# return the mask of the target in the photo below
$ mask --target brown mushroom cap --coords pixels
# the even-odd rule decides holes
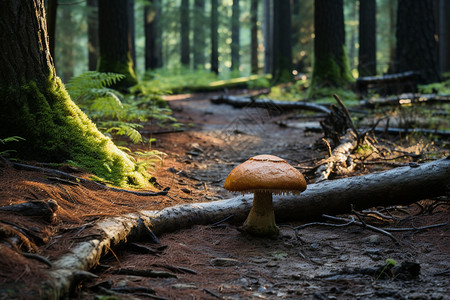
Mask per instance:
[[[226,178],[224,186],[227,190],[245,193],[262,192],[269,192],[277,194],[292,193],[300,193],[306,189],[306,182],[302,174],[290,165],[284,160],[276,156],[270,155],[259,155],[251,158],[233,169]]]

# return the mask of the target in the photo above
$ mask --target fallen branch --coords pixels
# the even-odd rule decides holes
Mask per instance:
[[[393,96],[385,98],[371,99],[360,100],[360,105],[366,107],[373,108],[383,106],[397,106],[414,104],[421,103],[428,103],[443,102],[450,103],[450,95],[425,94],[407,93],[406,94],[402,94],[398,96]]]
[[[272,100],[273,99],[255,99],[243,97],[239,97],[226,95],[221,95],[223,96],[218,96],[211,99],[211,102],[215,104],[228,104],[238,108],[247,107],[256,107],[269,109],[274,108],[284,110],[301,109],[305,110],[318,111],[326,113],[330,113],[330,109],[322,105],[300,101],[292,102]]]
[[[353,203],[355,208],[360,210],[375,206],[387,206],[397,204],[410,204],[422,199],[443,195],[448,191],[450,172],[450,158],[443,159],[420,165],[416,167],[403,167],[379,173],[375,173],[363,176],[346,178],[309,185],[306,191],[299,195],[274,197],[274,205],[277,221],[286,221],[316,218],[324,214],[340,214],[349,212]],[[193,226],[197,224],[209,224],[220,221],[232,214],[235,221],[242,222],[246,217],[252,205],[252,196],[239,196],[234,198],[214,202],[185,204],[166,208],[159,211],[142,211],[140,215],[132,214],[120,217],[105,219],[95,225],[97,232],[103,233],[92,240],[78,242],[72,247],[70,252],[52,262],[53,267],[48,273],[50,280],[40,291],[40,298],[50,297],[59,298],[69,292],[75,281],[82,270],[88,270],[97,264],[102,256],[111,248],[125,241],[138,230],[138,222],[140,218],[151,227],[154,233],[159,234]]]

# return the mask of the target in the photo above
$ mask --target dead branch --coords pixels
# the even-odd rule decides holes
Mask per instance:
[[[326,107],[322,105],[300,101],[292,102],[272,100],[273,99],[255,99],[244,97],[239,97],[227,95],[221,95],[223,96],[218,96],[211,99],[211,102],[215,104],[227,104],[231,105],[236,108],[251,107],[256,107],[269,109],[274,108],[285,110],[300,109],[305,110],[318,111],[326,113],[330,113],[330,110]]]
[[[346,178],[309,185],[306,191],[299,195],[274,197],[274,205],[277,221],[285,221],[317,218],[324,214],[334,214],[349,213],[351,204],[359,210],[375,206],[386,206],[398,204],[409,204],[422,199],[443,195],[448,191],[450,172],[450,157],[445,159],[423,164],[415,168],[403,167],[383,172],[362,176]],[[52,262],[53,267],[48,274],[50,279],[47,286],[41,290],[40,298],[49,297],[58,298],[68,293],[75,280],[75,275],[82,270],[88,270],[97,264],[103,254],[108,252],[112,247],[124,242],[137,231],[139,217],[152,228],[154,233],[159,234],[193,226],[197,224],[210,224],[223,219],[230,215],[234,215],[233,220],[240,222],[245,219],[252,205],[252,196],[239,196],[231,199],[213,202],[185,204],[166,208],[159,211],[142,211],[140,215],[134,214],[101,220],[95,226],[100,234],[91,240],[76,242],[70,252]]]
[[[366,99],[360,101],[360,105],[370,108],[373,108],[381,106],[397,106],[414,104],[423,103],[432,103],[439,102],[450,103],[450,95],[425,94],[409,93],[405,93],[407,94],[402,94],[398,96],[393,96],[384,98],[372,99]]]

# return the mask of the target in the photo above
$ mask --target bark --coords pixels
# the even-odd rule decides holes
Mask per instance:
[[[89,8],[87,20],[88,32],[88,67],[89,71],[95,71],[97,68],[99,42],[98,41],[98,0],[87,0],[87,5]]]
[[[242,97],[230,96],[223,95],[211,99],[212,103],[217,104],[227,104],[240,108],[247,107],[276,108],[280,110],[285,110],[300,109],[316,111],[327,113],[327,114],[331,112],[327,107],[318,104],[299,101],[295,102],[280,101],[268,99],[256,99]]]
[[[218,48],[218,42],[219,38],[218,33],[219,15],[218,10],[218,0],[211,0],[211,17],[210,21],[211,31],[211,71],[217,74],[219,73]]]
[[[272,79],[272,83],[278,83],[291,81],[293,79],[292,68],[292,39],[291,32],[292,28],[291,21],[291,13],[290,0],[278,0],[274,2],[273,13],[273,56]]]
[[[194,0],[194,8],[193,29],[193,60],[194,68],[203,69],[205,64],[204,48],[206,48],[205,39],[205,25],[204,27],[205,19],[204,11],[205,9],[205,0]]]
[[[376,0],[360,0],[359,27],[359,61],[358,68],[359,76],[368,76],[376,74]]]
[[[437,44],[435,38],[435,28],[432,0],[399,0],[398,4],[396,36],[397,40],[394,67],[394,72],[399,73],[407,71],[414,71],[421,72],[417,83],[424,84],[440,81],[437,60]]]
[[[145,5],[144,10],[144,17],[145,45],[145,70],[160,68],[163,66],[162,55],[162,31],[160,22],[161,12],[161,0],[154,0],[149,4]]]
[[[129,87],[137,84],[137,79],[134,70],[131,54],[131,40],[129,24],[129,17],[128,13],[129,7],[128,0],[99,0],[98,4],[99,18],[99,60],[98,71],[103,72],[112,72],[127,76],[112,87],[126,92]]]
[[[190,43],[189,34],[190,30],[189,5],[189,0],[182,0],[180,10],[180,18],[181,34],[180,32],[181,40],[181,64],[189,68],[190,62]]]
[[[306,191],[300,195],[290,196],[274,196],[273,202],[277,221],[281,222],[319,218],[323,214],[339,214],[351,212],[351,205],[357,210],[378,206],[386,206],[402,204],[410,204],[422,199],[443,195],[448,192],[448,188],[450,173],[450,157],[414,167],[403,167],[383,172],[362,176],[346,178],[309,185]],[[71,248],[71,252],[53,261],[53,268],[49,272],[50,280],[47,284],[47,288],[40,291],[43,296],[53,295],[58,298],[66,294],[77,281],[79,275],[88,270],[97,264],[102,255],[115,246],[133,238],[138,238],[137,233],[142,230],[141,226],[150,226],[154,233],[159,234],[193,226],[197,224],[211,224],[232,215],[234,222],[241,223],[247,216],[252,204],[252,196],[247,195],[219,201],[205,203],[185,204],[166,208],[159,211],[141,211],[140,216],[135,214],[102,220],[94,228],[97,233],[101,233],[101,238],[77,243]]]
[[[314,57],[313,70],[309,95],[313,96],[317,89],[323,87],[341,87],[353,81],[349,68],[345,47],[345,36],[344,23],[343,4],[342,0],[331,1],[323,0],[315,0],[314,15],[315,38],[314,39]]]
[[[251,0],[251,6],[250,10],[251,20],[250,19],[251,27],[251,73],[253,74],[257,74],[258,72],[258,23],[257,25],[258,19],[258,1],[260,0]]]
[[[239,0],[233,0],[232,10],[231,25],[231,70],[235,70],[239,71],[240,65],[240,9]]]

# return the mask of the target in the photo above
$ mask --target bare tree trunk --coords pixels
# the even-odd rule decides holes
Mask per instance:
[[[239,0],[233,0],[232,10],[231,27],[232,38],[231,45],[231,70],[239,70],[240,64],[240,21],[239,23],[240,15],[240,9]]]
[[[264,73],[269,74],[272,72],[273,50],[273,13],[272,4],[273,6],[272,0],[264,0],[264,23],[263,29],[265,54],[264,57]]]
[[[204,69],[205,61],[205,57],[204,52],[206,47],[205,34],[205,16],[204,12],[205,8],[205,0],[195,0],[194,3],[193,33],[193,63],[194,69]]]
[[[257,74],[258,72],[258,24],[257,26],[258,18],[258,1],[260,0],[251,0],[251,10],[250,8],[251,19],[250,23],[251,23],[251,71],[252,74]]]
[[[189,67],[190,63],[190,41],[189,37],[190,29],[190,24],[189,11],[190,13],[189,4],[189,0],[182,0],[181,3],[180,11],[181,39],[181,64],[184,66]]]
[[[152,2],[145,5],[144,10],[144,20],[145,42],[145,70],[152,69],[160,68],[163,66],[162,57],[162,33],[160,21],[161,13],[161,0],[152,0]]]
[[[419,165],[418,167],[403,167],[379,173],[330,181],[309,185],[306,191],[300,195],[292,196],[274,196],[273,202],[277,221],[302,220],[316,218],[324,214],[337,214],[351,212],[351,205],[358,210],[378,206],[402,204],[410,204],[425,198],[443,195],[448,191],[448,187],[450,175],[450,158]],[[252,196],[239,196],[231,199],[213,202],[180,205],[166,208],[160,211],[142,211],[140,215],[130,215],[108,219],[98,222],[94,229],[100,238],[78,243],[71,248],[71,252],[61,257],[53,262],[53,268],[49,271],[50,279],[50,288],[41,291],[45,296],[49,294],[61,296],[67,293],[70,287],[77,283],[77,279],[88,277],[90,273],[83,272],[97,264],[102,255],[114,246],[139,237],[140,232],[145,232],[142,227],[149,226],[154,233],[159,234],[193,226],[197,224],[211,224],[232,215],[234,222],[242,222],[247,216],[252,204]]]
[[[218,38],[219,40],[218,31],[219,18],[218,7],[218,0],[211,0],[211,18],[210,22],[211,30],[211,71],[217,74],[219,73],[218,48]]]
[[[450,72],[450,2],[447,0],[439,0],[439,14],[440,12],[439,21],[440,19],[439,26],[439,56],[440,68],[441,74],[448,72]]]
[[[360,0],[359,29],[359,61],[358,66],[359,76],[367,76],[376,75],[376,0]]]
[[[99,46],[98,45],[98,0],[87,0],[87,5],[90,9],[88,12],[87,22],[88,28],[88,68],[90,71],[94,71],[97,69],[98,51]]]

